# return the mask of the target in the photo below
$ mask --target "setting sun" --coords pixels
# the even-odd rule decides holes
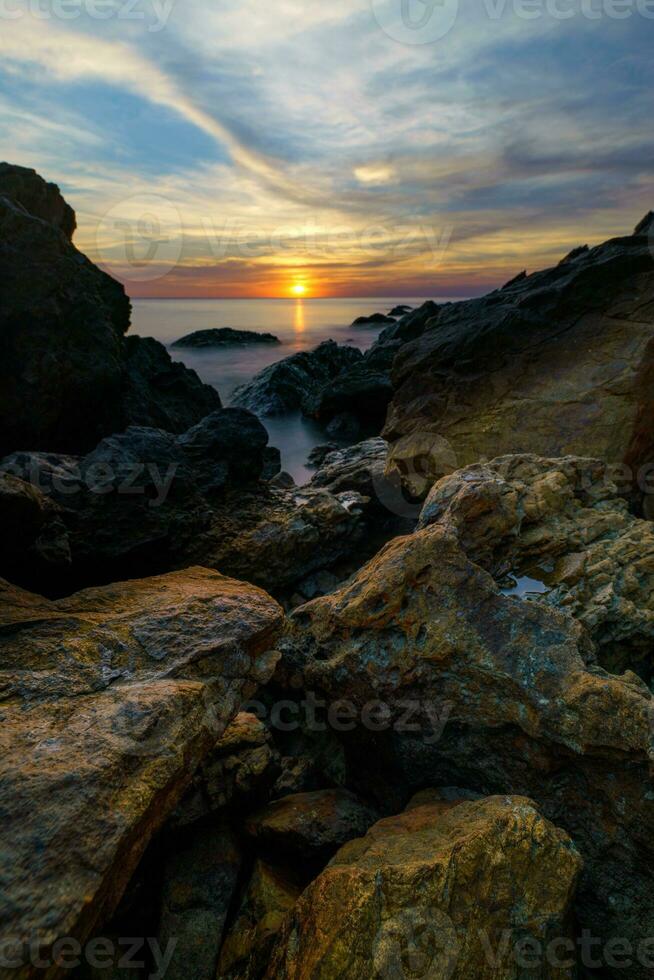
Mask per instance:
[[[305,295],[307,291],[306,285],[300,282],[292,284],[291,288],[291,292],[296,296],[300,297]]]

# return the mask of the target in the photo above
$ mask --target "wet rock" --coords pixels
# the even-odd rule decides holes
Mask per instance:
[[[284,414],[299,409],[304,399],[324,385],[347,367],[362,359],[361,351],[352,347],[342,347],[330,340],[324,342],[312,351],[298,353],[275,363],[256,375],[252,382],[239,387],[234,393],[233,404],[249,409],[261,416]]]
[[[340,447],[335,443],[328,443],[326,444],[317,446],[313,448],[309,454],[307,461],[307,466],[311,468],[318,469],[322,464],[327,456],[338,449]]]
[[[130,325],[130,303],[122,286],[84,257],[70,241],[75,218],[55,188],[28,171],[6,167],[0,176],[0,414],[4,422],[0,436],[0,455],[27,450],[80,454],[89,451],[103,436],[121,431],[130,424],[157,424],[181,432],[220,404],[217,393],[181,365],[173,365],[164,347],[155,341],[124,337]]]
[[[504,454],[530,452],[545,456],[588,455],[614,462],[625,461],[635,470],[654,459],[654,431],[651,427],[654,306],[654,261],[647,232],[641,225],[633,236],[613,239],[555,267],[516,280],[508,287],[478,299],[440,305],[427,318],[418,337],[402,345],[393,362],[394,395],[383,435],[392,443],[413,433],[433,432],[448,440],[460,466]],[[402,319],[401,328],[417,314]]]
[[[150,839],[181,798],[197,766],[247,698],[270,677],[276,659],[269,651],[283,620],[280,607],[261,590],[198,568],[155,578],[121,583],[51,602],[4,583],[0,584],[1,742],[3,850],[0,857],[3,886],[0,904],[6,955],[23,964],[21,976],[36,976],[25,943],[47,957],[58,937],[84,939],[111,916]]]
[[[158,942],[161,948],[166,950],[174,941],[174,950],[165,974],[168,980],[186,980],[190,976],[195,980],[214,980],[224,927],[237,884],[241,861],[241,856],[235,837],[225,823],[214,826],[190,830],[179,835],[165,864],[160,923]]]
[[[547,945],[556,940],[565,944],[571,941],[570,909],[582,862],[569,837],[544,818],[530,799],[502,796],[458,804],[444,811],[436,804],[426,804],[375,824],[364,838],[346,844],[316,881],[301,896],[284,925],[264,977],[279,980],[319,975],[348,978],[405,975],[404,963],[418,962],[421,975],[461,980],[475,976],[486,980],[520,975],[520,952],[531,951],[529,976],[551,978],[565,975],[546,956]]]
[[[287,868],[276,866],[257,860],[235,921],[229,930],[221,951],[217,974],[218,980],[256,980],[265,972],[276,937],[287,915],[293,908],[301,892],[301,887],[296,878]]]
[[[215,328],[195,331],[179,339],[171,344],[171,348],[182,348],[201,349],[231,346],[241,346],[263,344],[280,344],[279,338],[269,333],[263,333],[247,330],[237,330],[230,328]]]
[[[491,572],[499,582],[507,575],[544,580],[541,601],[568,611],[585,626],[596,645],[600,664],[614,671],[634,669],[650,681],[654,670],[650,652],[654,636],[654,525],[632,516],[612,477],[621,473],[597,460],[574,457],[551,459],[525,455],[501,457],[486,464],[475,464],[442,479],[434,486],[423,508],[420,525],[439,524],[454,531],[468,556]]]
[[[313,792],[290,795],[271,803],[248,818],[245,824],[245,831],[261,851],[273,854],[284,853],[297,859],[325,861],[345,842],[365,832],[378,817],[378,813],[346,789],[326,789]]]
[[[325,457],[310,482],[310,486],[327,489],[334,493],[351,490],[372,498],[376,497],[378,483],[383,479],[388,449],[386,442],[380,438],[373,438],[347,448],[335,450]]]
[[[394,540],[338,590],[294,610],[291,630],[280,643],[285,673],[328,702],[346,699],[358,723],[352,734],[341,733],[350,779],[385,805],[401,804],[410,792],[431,784],[463,786],[480,793],[517,793],[535,798],[544,814],[570,833],[586,864],[576,911],[581,925],[600,937],[625,936],[636,945],[654,931],[654,902],[650,894],[654,866],[654,821],[650,810],[653,696],[632,673],[613,677],[595,664],[593,644],[583,626],[558,608],[504,596],[489,573],[466,557],[453,530],[436,524]],[[375,704],[375,729],[363,717]],[[646,969],[635,968],[634,977],[646,977]]]

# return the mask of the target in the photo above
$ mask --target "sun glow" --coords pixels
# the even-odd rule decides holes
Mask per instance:
[[[307,292],[307,287],[304,283],[300,282],[296,282],[291,285],[291,292],[294,296],[301,297],[305,296]]]

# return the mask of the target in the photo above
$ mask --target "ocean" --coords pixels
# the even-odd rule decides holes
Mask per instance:
[[[170,350],[171,356],[195,370],[203,381],[214,386],[227,406],[236,387],[248,381],[263,368],[298,351],[309,350],[328,338],[366,351],[380,334],[381,327],[352,327],[351,323],[356,317],[377,312],[386,312],[399,303],[418,307],[425,299],[382,299],[372,298],[306,299],[134,299],[131,333],[155,338],[167,346],[188,333],[202,329],[228,327],[274,333],[280,340],[280,345],[262,345],[217,349],[205,351]],[[292,475],[298,485],[305,483],[313,473],[305,465],[311,448],[330,440],[318,426],[299,414],[262,419],[270,435],[270,444],[278,447],[282,455],[282,468]]]

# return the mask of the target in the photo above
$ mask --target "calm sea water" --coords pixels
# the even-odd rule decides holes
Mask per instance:
[[[227,327],[273,333],[281,340],[281,345],[223,348],[206,351],[170,350],[171,355],[195,370],[203,381],[217,388],[225,405],[229,405],[233,391],[265,367],[295,352],[312,349],[327,338],[367,351],[379,334],[381,328],[361,327],[354,328],[350,325],[356,317],[375,312],[387,312],[397,304],[420,305],[424,299],[339,298],[324,300],[311,299],[247,300],[133,300],[132,333],[155,338],[167,345],[194,330]],[[263,420],[270,435],[270,444],[278,447],[282,454],[282,465],[300,485],[312,475],[305,465],[310,449],[329,440],[320,428],[298,414],[288,416]]]

